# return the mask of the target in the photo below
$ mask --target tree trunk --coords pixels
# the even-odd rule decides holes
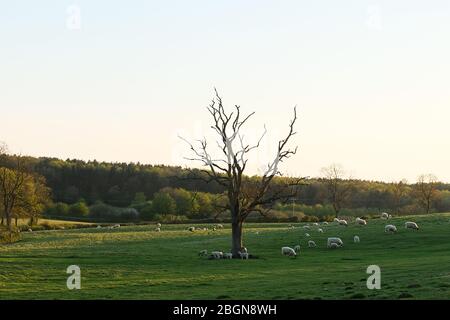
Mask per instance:
[[[10,215],[7,215],[6,219],[7,227],[10,232],[12,231],[12,219]]]
[[[232,228],[232,245],[231,252],[233,256],[233,258],[239,258],[239,250],[240,252],[243,247],[242,242],[242,232],[243,222],[236,218],[235,220],[233,217]]]
[[[18,224],[18,219],[19,218],[15,217],[15,224],[16,228]]]

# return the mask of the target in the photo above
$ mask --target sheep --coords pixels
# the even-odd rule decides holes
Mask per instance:
[[[342,225],[347,227],[348,225],[347,221],[345,220],[339,220],[339,225]]]
[[[103,228],[99,225],[98,224],[96,228],[99,229]]]
[[[313,223],[313,226],[318,226],[320,224],[317,223]]]
[[[337,243],[332,243],[327,247],[331,249],[336,249],[340,247]]]
[[[302,227],[306,230],[310,230],[310,226],[308,225],[306,225]]]
[[[301,248],[301,246],[300,245],[296,245],[294,248],[294,250],[296,253],[300,252]]]
[[[409,221],[407,222],[405,222],[405,227],[406,229],[410,229],[419,230],[419,225],[418,227],[417,223]]]
[[[355,235],[354,238],[354,243],[360,243],[360,239],[359,236]]]
[[[216,227],[218,229],[223,229],[224,228],[222,224],[217,224]]]
[[[161,226],[161,223],[158,223],[156,224],[157,228],[161,228],[162,224]]]
[[[321,224],[326,225],[328,225],[328,223],[329,222],[325,221]]]
[[[313,240],[309,240],[311,241],[308,241],[308,247],[311,248],[315,248],[317,246],[315,242]]]
[[[298,256],[297,255],[294,249],[293,249],[289,247],[282,247],[281,250],[282,255],[287,256],[294,257]]]
[[[390,233],[396,233],[397,231],[397,229],[395,225],[386,225],[385,228],[385,233],[389,232]]]
[[[343,242],[340,238],[334,237],[332,237],[327,239],[327,247],[329,248],[333,247],[330,245],[335,244],[339,247],[341,247],[345,244]]]
[[[334,222],[338,222],[339,224],[340,220],[341,219],[336,218],[333,219]]]
[[[120,224],[116,224],[112,227],[115,228],[119,228],[122,226]]]
[[[241,252],[239,251],[238,253],[241,259],[243,259],[248,260],[249,258],[249,254],[246,252]]]
[[[208,252],[207,250],[202,250],[197,254],[200,256],[207,256]]]
[[[192,226],[188,228],[188,231],[193,232],[195,232],[195,227]]]
[[[30,228],[29,227],[28,232],[32,232],[34,231]]]
[[[357,219],[356,217],[356,223],[360,225],[367,225],[367,221],[363,219],[358,217]]]
[[[232,253],[224,253],[223,256],[224,259],[232,259],[233,258]]]
[[[212,257],[214,259],[219,259],[223,258],[224,255],[223,252],[219,251],[213,251],[212,253],[211,251],[210,257]]]
[[[310,237],[310,234],[309,233],[305,233],[305,237]]]
[[[322,228],[319,228],[318,231],[319,233],[323,233],[324,232]]]
[[[388,213],[384,212],[382,213],[381,214],[381,219],[387,219],[385,220],[389,219],[390,215]]]
[[[240,251],[240,252],[244,253],[248,253],[248,251],[246,247],[242,247]]]
[[[155,229],[155,232],[160,232],[161,230],[159,227]]]

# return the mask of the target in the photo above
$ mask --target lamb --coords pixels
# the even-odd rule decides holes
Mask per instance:
[[[29,227],[28,232],[32,232],[34,231],[30,228]]]
[[[344,245],[342,240],[340,238],[334,237],[332,237],[327,239],[327,246],[328,248],[332,248],[332,244],[334,244],[338,246],[338,247],[342,247]]]
[[[356,223],[360,225],[367,225],[367,221],[363,219],[358,217],[357,219],[356,217]]]
[[[348,225],[347,221],[345,220],[339,220],[339,225],[342,225],[347,227]]]
[[[397,231],[397,229],[395,225],[386,225],[385,228],[385,232],[394,233],[398,232]]]
[[[162,224],[161,226],[161,223],[158,223],[156,224],[157,228],[161,228]]]
[[[300,245],[296,245],[294,248],[294,250],[296,253],[300,252],[301,248]]]
[[[418,227],[417,223],[409,221],[405,223],[405,227],[406,229],[410,229],[419,230],[419,225]]]
[[[156,232],[160,232],[161,230],[159,227],[155,229]]]
[[[188,231],[193,232],[195,231],[195,227],[192,226],[188,228]]]
[[[208,252],[207,250],[201,250],[198,255],[201,256],[207,256]]]
[[[224,259],[232,259],[233,258],[232,253],[224,253],[223,256]]]
[[[324,232],[322,228],[319,228],[318,231],[319,233],[323,233]]]
[[[224,255],[223,252],[219,251],[214,251],[212,252],[211,252],[210,256],[214,259],[219,259],[223,258]]]
[[[315,248],[316,247],[316,243],[314,241],[310,240],[309,242],[308,240],[308,247],[311,248]]]
[[[298,256],[297,255],[294,249],[293,249],[289,247],[282,247],[281,251],[282,255],[287,256],[294,257]]]
[[[309,233],[305,233],[305,237],[310,237],[310,234]]]
[[[360,239],[359,236],[355,235],[354,238],[354,243],[360,243]]]

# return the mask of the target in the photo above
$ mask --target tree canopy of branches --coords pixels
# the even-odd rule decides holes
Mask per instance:
[[[242,228],[244,222],[250,213],[257,212],[265,215],[273,204],[277,201],[288,199],[293,196],[291,187],[299,184],[300,180],[286,182],[284,186],[275,190],[271,184],[274,177],[281,174],[279,167],[282,162],[297,152],[297,148],[289,150],[288,143],[296,133],[294,127],[297,120],[296,108],[294,108],[294,115],[289,125],[288,132],[284,138],[278,142],[277,149],[272,161],[268,164],[262,176],[247,178],[245,174],[248,164],[248,154],[259,147],[262,140],[267,132],[266,127],[258,140],[253,144],[247,143],[241,129],[255,113],[243,115],[239,106],[235,106],[234,110],[228,112],[224,107],[222,99],[216,89],[214,98],[207,109],[212,119],[212,128],[217,138],[217,146],[221,156],[215,157],[211,152],[206,139],[198,140],[196,145],[183,138],[188,144],[193,156],[189,160],[200,162],[206,168],[200,171],[205,174],[201,179],[208,183],[215,182],[226,188],[227,202],[222,209],[230,212],[232,223],[232,239],[231,252],[235,258],[243,248],[242,235]]]
[[[437,191],[438,181],[437,177],[432,174],[426,174],[419,176],[418,180],[415,186],[415,191],[417,200],[427,214],[431,212],[434,199],[435,201]]]
[[[350,179],[346,180],[346,174],[342,166],[335,164],[329,166],[322,169],[322,172],[324,177],[324,181],[326,185],[328,198],[334,209],[337,218],[339,213],[343,207],[347,204],[351,195],[352,188],[352,184]]]

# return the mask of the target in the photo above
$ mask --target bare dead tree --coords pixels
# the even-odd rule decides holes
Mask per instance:
[[[215,89],[215,97],[207,108],[213,120],[212,128],[219,139],[217,143],[221,156],[217,159],[212,156],[206,139],[196,140],[196,145],[181,137],[189,146],[193,156],[187,160],[200,162],[206,169],[196,170],[202,172],[203,178],[198,175],[194,178],[200,179],[208,183],[214,181],[226,189],[227,200],[221,209],[231,213],[232,229],[232,244],[231,249],[233,257],[238,257],[239,253],[243,247],[243,224],[250,213],[255,212],[266,215],[275,201],[283,201],[292,197],[292,186],[300,184],[302,179],[291,179],[283,184],[279,184],[276,188],[272,186],[272,181],[276,176],[280,176],[279,165],[286,159],[297,153],[297,149],[288,149],[288,143],[295,134],[294,127],[297,120],[296,108],[294,108],[294,116],[290,123],[288,132],[284,139],[279,140],[276,154],[261,176],[249,178],[245,174],[248,163],[248,154],[258,148],[267,131],[265,127],[263,132],[255,144],[247,144],[242,133],[242,128],[255,113],[253,112],[247,115],[242,114],[239,106],[235,106],[234,111],[228,113],[224,108],[222,99]]]
[[[324,177],[324,181],[326,186],[329,200],[332,205],[337,218],[339,213],[348,201],[351,194],[352,187],[351,179],[349,178],[346,179],[346,173],[342,166],[335,164],[333,164],[328,167],[322,168],[322,173]]]
[[[425,210],[427,214],[431,212],[433,201],[435,200],[437,191],[438,180],[436,176],[432,174],[426,174],[419,176],[418,180],[415,186],[415,194],[417,199],[419,203]]]

